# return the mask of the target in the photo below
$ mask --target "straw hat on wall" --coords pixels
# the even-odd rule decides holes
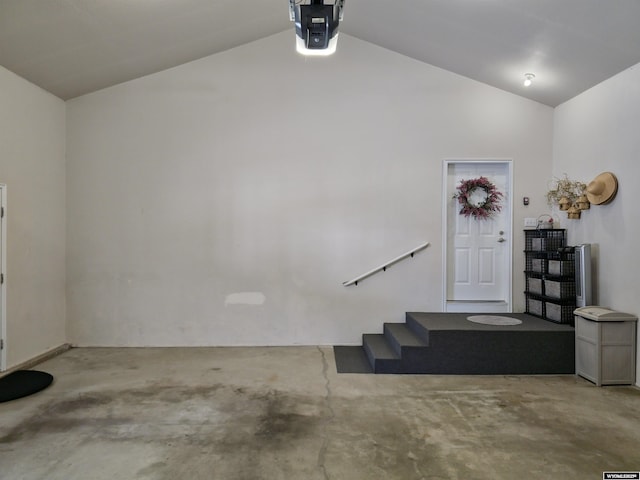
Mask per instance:
[[[618,185],[617,179],[613,173],[609,172],[603,172],[587,185],[586,192],[587,197],[590,203],[596,205],[603,205],[612,201],[617,193]]]

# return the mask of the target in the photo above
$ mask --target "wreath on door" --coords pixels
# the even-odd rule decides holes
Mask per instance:
[[[467,217],[472,216],[478,219],[488,219],[501,211],[502,207],[500,202],[504,195],[485,177],[482,176],[478,178],[467,180],[461,180],[456,192],[453,197],[461,206],[460,215]]]

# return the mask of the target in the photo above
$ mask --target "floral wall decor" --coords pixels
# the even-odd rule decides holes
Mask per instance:
[[[460,204],[461,208],[459,214],[467,217],[471,216],[478,219],[489,219],[502,210],[500,203],[504,195],[497,190],[496,186],[485,177],[482,176],[478,178],[467,180],[461,180],[453,197]]]
[[[562,211],[566,211],[569,219],[579,219],[582,211],[590,208],[590,203],[584,194],[587,186],[584,182],[570,180],[566,174],[560,179],[556,178],[550,182],[550,188],[546,195],[548,204],[552,206],[555,205]]]

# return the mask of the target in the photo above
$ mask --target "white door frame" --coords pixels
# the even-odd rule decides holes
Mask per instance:
[[[7,230],[6,226],[7,210],[6,206],[7,200],[7,189],[5,184],[0,184],[0,208],[4,213],[0,218],[0,272],[4,277],[4,281],[0,285],[0,338],[3,342],[3,347],[0,351],[0,372],[6,370],[6,356],[7,348],[6,333],[7,329],[6,322],[6,286],[7,282],[6,273],[6,240]]]
[[[513,165],[512,159],[480,159],[445,159],[443,162],[442,185],[443,196],[442,201],[442,243],[443,247],[442,268],[443,287],[442,292],[442,312],[455,311],[468,313],[481,312],[498,312],[511,313],[513,309],[513,300],[512,296],[513,282]],[[507,300],[505,305],[496,306],[482,302],[463,302],[458,305],[451,305],[447,298],[448,272],[448,224],[447,220],[448,206],[454,192],[447,191],[449,168],[451,164],[468,164],[470,163],[493,164],[506,165],[508,172],[508,195],[505,200],[509,203],[507,222],[509,233],[506,246],[508,254]]]

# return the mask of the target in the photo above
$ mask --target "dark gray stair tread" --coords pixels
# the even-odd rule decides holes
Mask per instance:
[[[389,323],[384,326],[384,334],[363,334],[363,345],[366,356],[375,373],[390,374],[459,374],[463,375],[548,374],[575,374],[575,334],[573,326],[558,324],[521,313],[503,315],[523,320],[519,326],[485,325],[468,321],[469,313],[435,313],[407,312],[406,323]],[[359,369],[368,370],[361,353],[353,349]],[[346,347],[337,347],[336,358],[350,354]]]
[[[393,339],[400,347],[423,347],[427,346],[425,342],[418,337],[415,333],[410,330],[406,323],[386,323],[384,326],[386,332],[393,337]]]
[[[386,338],[383,334],[363,334],[363,346],[370,352],[374,359],[379,360],[399,360],[399,357],[389,344]]]

